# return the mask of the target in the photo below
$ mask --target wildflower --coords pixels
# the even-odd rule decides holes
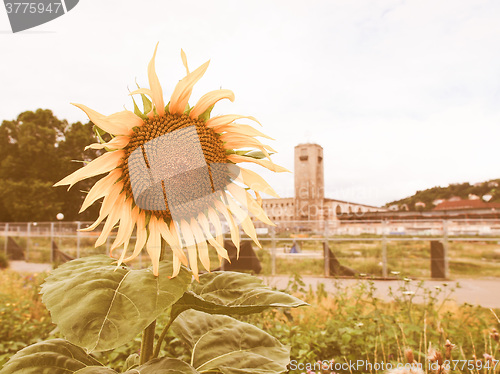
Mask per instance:
[[[278,197],[275,191],[255,172],[242,168],[237,168],[235,164],[251,162],[277,172],[288,171],[272,162],[268,151],[275,152],[272,148],[262,143],[254,137],[268,137],[249,125],[233,123],[243,118],[258,122],[254,117],[230,114],[209,118],[214,104],[223,99],[234,100],[234,93],[226,88],[210,92],[201,97],[192,108],[188,103],[193,87],[206,71],[209,61],[190,73],[185,53],[181,51],[182,60],[187,72],[185,77],[178,82],[170,98],[170,102],[165,106],[162,89],[155,70],[156,47],[148,67],[149,89],[141,88],[131,93],[142,97],[145,110],[141,113],[134,100],[134,112],[125,110],[108,116],[103,115],[81,104],[74,104],[84,111],[95,125],[101,141],[88,147],[94,149],[106,149],[105,153],[55,184],[73,186],[77,181],[106,173],[91,189],[83,202],[80,212],[86,209],[97,200],[104,197],[98,219],[82,232],[93,230],[105,220],[102,231],[95,244],[96,248],[104,243],[117,223],[118,229],[111,250],[124,246],[118,263],[132,261],[145,247],[152,261],[154,274],[158,275],[162,239],[173,249],[173,276],[177,276],[182,264],[190,266],[194,276],[198,276],[198,256],[205,269],[211,270],[207,242],[216,249],[219,259],[229,259],[223,245],[222,224],[225,220],[231,233],[232,240],[238,249],[240,241],[238,225],[260,246],[253,223],[246,210],[263,222],[273,225],[259,204],[261,192]],[[133,253],[126,258],[127,248],[135,227],[137,239]],[[104,143],[101,135],[106,132],[112,139]],[[255,150],[241,150],[248,147]],[[188,256],[183,252],[186,247]]]
[[[444,344],[445,350],[445,358],[448,360],[452,359],[451,358],[451,353],[452,351],[455,347],[454,343],[453,345],[447,338],[445,345]]]
[[[494,357],[491,355],[487,353],[484,353],[483,356],[486,362],[492,362],[494,361]]]
[[[499,342],[500,340],[500,336],[498,332],[495,328],[493,328],[491,334],[490,334],[492,339],[497,342]]]
[[[413,352],[411,348],[407,348],[405,351],[405,356],[407,360],[408,363],[413,363],[414,361],[414,357]]]

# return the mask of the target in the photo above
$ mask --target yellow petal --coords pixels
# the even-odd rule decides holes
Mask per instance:
[[[148,75],[149,83],[152,94],[152,100],[157,112],[159,116],[163,116],[165,113],[163,95],[162,89],[157,76],[155,69],[155,58],[157,50],[158,44],[157,42],[153,56],[148,66]]]
[[[223,132],[227,132],[231,134],[238,134],[250,136],[257,136],[266,138],[271,140],[275,140],[273,138],[259,131],[253,127],[249,125],[243,124],[230,124],[217,127],[217,132],[221,133]]]
[[[84,232],[94,230],[102,221],[105,217],[109,215],[121,192],[123,188],[123,183],[117,183],[112,186],[108,195],[106,195],[102,203],[98,219],[91,225],[89,227],[78,230]]]
[[[130,140],[130,136],[118,136],[106,143],[95,143],[85,147],[85,150],[90,149],[103,149],[105,148],[113,150],[122,149],[128,144]]]
[[[174,252],[173,259],[173,269],[172,276],[168,277],[170,278],[174,278],[179,274],[181,267],[181,263],[178,257],[177,257]]]
[[[223,115],[211,118],[206,123],[207,127],[212,128],[216,131],[218,132],[218,128],[224,126],[228,125],[234,121],[238,119],[245,118],[252,120],[260,124],[260,122],[255,118],[251,116],[247,116],[230,114],[228,115]]]
[[[153,273],[155,276],[159,276],[159,263],[161,252],[161,238],[160,233],[158,227],[158,219],[153,214],[150,219],[149,225],[149,237],[147,241],[146,248],[149,255],[151,259],[153,267]]]
[[[129,240],[132,234],[134,226],[137,221],[139,213],[139,209],[136,205],[133,209],[132,206],[132,198],[128,198],[124,203],[122,209],[120,223],[116,237],[112,245],[111,244],[111,249],[116,248],[124,243]]]
[[[110,212],[108,218],[107,218],[101,233],[94,246],[97,247],[101,245],[105,242],[114,226],[119,221],[121,217],[122,207],[123,206],[125,197],[124,194],[120,194],[116,200],[113,208]]]
[[[217,252],[219,257],[225,258],[226,260],[230,261],[226,249],[218,241],[214,239],[210,231],[210,228],[209,223],[207,218],[203,212],[199,212],[201,213],[198,216],[198,222],[200,225],[202,229],[205,236],[210,244],[215,248]]]
[[[121,160],[125,155],[124,151],[118,150],[120,151],[107,152],[99,157],[95,159],[83,167],[77,170],[60,181],[53,186],[69,185],[68,190],[76,183],[79,181],[98,175],[108,172],[116,168],[119,164]]]
[[[277,165],[270,161],[269,160],[257,159],[251,157],[247,157],[235,154],[231,154],[226,157],[231,161],[235,163],[244,162],[252,162],[260,165],[272,171],[277,172],[290,172],[289,170],[281,166]]]
[[[233,183],[232,183],[227,186],[227,189],[236,200],[249,211],[256,216],[256,218],[265,223],[274,226],[276,226],[268,217],[262,208],[252,197],[246,190],[239,186]]]
[[[241,143],[240,147],[245,147],[254,146],[262,149],[264,148],[269,150],[272,152],[277,153],[274,149],[268,145],[263,144],[258,140],[252,137],[240,134],[229,133],[225,133],[220,137],[222,141],[226,142],[230,142]]]
[[[187,59],[185,52],[184,52],[182,48],[181,51],[181,58],[184,66],[186,70],[186,71],[187,76],[190,72],[189,71]]]
[[[84,211],[97,200],[102,197],[106,196],[113,185],[119,178],[121,174],[121,169],[114,169],[106,176],[97,181],[86,196],[79,213],[81,213]]]
[[[205,237],[203,233],[198,224],[194,218],[192,218],[190,223],[190,227],[195,238],[197,245],[199,257],[203,266],[208,271],[210,271],[210,260],[209,255],[208,248]]]
[[[206,63],[202,65],[194,71],[190,73],[180,81],[177,84],[172,94],[170,101],[169,109],[170,113],[175,114],[182,114],[184,111],[191,95],[193,87],[204,74],[209,64],[209,60]]]
[[[145,212],[140,212],[137,219],[136,232],[136,242],[134,250],[131,256],[124,259],[123,262],[128,262],[136,258],[142,250],[147,240],[147,230],[145,224]]]
[[[190,267],[195,278],[199,281],[198,270],[198,262],[197,264],[198,259],[196,246],[194,237],[189,224],[185,220],[181,220],[180,225],[180,229],[188,251],[189,263]]]
[[[177,234],[173,235],[165,222],[159,219],[159,227],[160,233],[164,240],[168,243],[172,250],[174,254],[174,256],[180,259],[184,265],[188,266],[188,262],[186,257],[178,241]]]
[[[214,226],[216,235],[216,239],[219,244],[223,247],[224,247],[224,242],[222,226],[219,217],[216,212],[215,210],[210,207],[208,209],[208,217],[210,221]]]
[[[268,194],[269,195],[274,197],[279,198],[279,196],[269,184],[259,175],[255,172],[241,167],[239,167],[244,183],[253,190]]]
[[[117,262],[117,268],[122,264],[126,254],[129,242],[125,242],[124,247],[121,253],[120,257]]]
[[[153,97],[153,93],[151,89],[143,88],[139,88],[129,93],[129,95],[142,94],[144,94],[150,96],[152,99]]]
[[[242,228],[247,235],[253,240],[258,247],[262,248],[262,246],[258,240],[255,228],[249,216],[247,216],[241,223]]]
[[[84,111],[92,122],[101,129],[113,135],[131,135],[133,127],[140,126],[143,124],[142,119],[130,111],[124,111],[112,114],[113,115],[107,116],[103,115],[81,104],[72,104]]]
[[[190,113],[190,118],[196,119],[202,114],[210,107],[220,100],[225,99],[229,99],[232,103],[235,98],[234,94],[231,90],[225,89],[218,90],[212,91],[202,96],[193,108]]]
[[[276,226],[276,224],[271,221],[263,209],[261,205],[257,200],[256,202],[246,190],[247,196],[247,207],[248,209],[256,218],[265,223],[272,226]]]
[[[238,226],[236,224],[231,214],[227,209],[225,205],[220,201],[216,199],[215,204],[215,205],[217,209],[220,213],[222,213],[228,224],[230,229],[231,237],[232,240],[234,244],[237,249],[238,254],[239,253],[240,243],[240,238]]]

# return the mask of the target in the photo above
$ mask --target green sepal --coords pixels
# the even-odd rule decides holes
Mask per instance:
[[[140,94],[142,99],[143,105],[144,115],[147,116],[147,114],[151,111],[152,107],[152,103],[151,100],[149,100],[145,94]],[[140,87],[136,82],[137,87],[140,89]]]
[[[199,115],[198,119],[205,121],[205,122],[209,120],[207,119],[211,119],[210,118],[211,113],[214,107],[214,105],[212,105],[204,112],[200,115]]]
[[[134,106],[134,112],[136,115],[144,120],[148,118],[147,117],[144,113],[143,114],[137,105],[134,98],[133,99],[133,95],[132,98]]]
[[[96,125],[94,123],[93,129],[95,134],[98,139],[99,143],[101,143],[102,144],[107,142],[101,137],[104,135],[108,133],[106,132],[100,128]]]
[[[250,157],[256,159],[262,159],[267,157],[262,151],[258,150],[253,150],[249,151],[243,150],[236,150],[226,149],[226,155],[235,154],[248,157]]]

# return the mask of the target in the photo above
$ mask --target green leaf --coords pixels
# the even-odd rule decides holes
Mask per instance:
[[[118,374],[116,371],[110,368],[101,366],[91,366],[84,368],[74,373],[75,374]]]
[[[70,261],[54,270],[42,286],[43,301],[50,312],[53,320],[67,340],[91,352],[113,349],[130,341],[183,295],[192,279],[187,269],[183,268],[177,277],[169,279],[167,275],[172,271],[172,262],[160,261],[159,277],[154,276],[151,269],[132,270],[127,267],[114,265],[115,260],[103,255],[99,255]]]
[[[56,374],[81,373],[80,370],[88,366],[92,366],[103,367],[98,361],[86,354],[82,348],[78,347],[63,339],[54,339],[34,344],[27,347],[16,353],[4,366],[0,373],[3,374]],[[109,373],[95,371],[95,373]]]
[[[244,373],[265,374],[281,373],[286,371],[286,367],[290,360],[290,349],[283,345],[275,338],[255,326],[239,321],[227,316],[214,316],[202,312],[190,310],[183,313],[179,316],[172,326],[174,333],[191,348],[191,364],[197,371],[202,372],[212,371],[217,369],[226,374],[240,374]]]
[[[172,358],[162,358],[160,359],[154,359],[137,368],[128,371],[124,374],[187,374],[198,374],[198,372],[190,365],[181,360]]]
[[[199,282],[192,282],[189,293],[187,292],[173,305],[171,314],[173,319],[185,310],[193,309],[212,314],[238,314],[242,315],[262,312],[264,309],[279,307],[289,308],[303,306],[308,304],[298,298],[282,292],[274,290],[264,284],[262,280],[254,276],[248,274],[233,272],[216,271],[204,274],[199,277]]]

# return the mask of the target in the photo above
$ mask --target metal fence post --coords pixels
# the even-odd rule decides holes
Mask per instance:
[[[443,220],[443,239],[444,259],[444,278],[448,278],[448,265],[449,267],[448,260],[448,220]]]
[[[53,243],[54,235],[54,222],[51,222],[50,225],[50,249],[51,247],[50,254],[50,262],[53,263],[54,263],[54,241]]]
[[[31,222],[28,222],[27,225],[27,234],[26,249],[26,253],[25,260],[28,261],[29,261],[29,256],[30,246],[31,226]]]
[[[276,245],[275,232],[275,228],[274,225],[271,229],[271,239],[272,237],[271,244],[271,273],[273,276],[276,275]]]
[[[328,235],[329,237],[328,230],[328,223],[329,222],[325,221],[324,232],[324,273],[325,277],[329,277],[330,275],[330,261],[329,254]]]
[[[8,256],[8,241],[9,235],[8,237],[9,227],[9,223],[6,223],[4,227],[5,240],[4,247],[5,255]]]
[[[382,269],[383,277],[387,277],[388,275],[387,262],[387,220],[384,219],[382,222]]]
[[[81,223],[79,220],[77,223],[77,234],[76,232],[77,238],[77,247],[76,258],[80,258],[80,233]]]

